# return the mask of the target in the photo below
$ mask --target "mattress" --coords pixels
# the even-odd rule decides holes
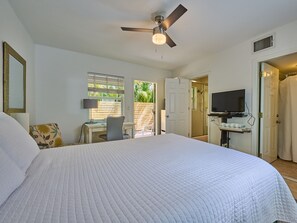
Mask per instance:
[[[26,178],[22,185],[16,190],[0,208],[0,222],[6,223],[29,222],[67,222],[71,223],[96,222],[255,222],[273,222],[277,220],[288,222],[297,222],[297,207],[292,195],[280,174],[270,165],[257,157],[173,134],[152,137],[66,147],[59,149],[42,150],[28,169]]]

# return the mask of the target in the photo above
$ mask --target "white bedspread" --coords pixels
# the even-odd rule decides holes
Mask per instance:
[[[27,177],[24,182],[9,198],[0,209],[0,222],[10,223],[27,222],[67,222],[71,223],[96,222],[209,222],[213,223],[222,222],[266,222],[271,223],[277,220],[289,222],[297,222],[297,206],[284,180],[274,168],[258,158],[232,150],[175,135],[170,134],[153,137],[105,143],[66,147],[62,149],[43,150],[33,162],[27,173]]]

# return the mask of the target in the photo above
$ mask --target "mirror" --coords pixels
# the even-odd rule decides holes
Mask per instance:
[[[4,112],[9,114],[12,113],[22,113],[26,112],[26,61],[11,47],[5,42],[3,43],[4,55],[4,62],[3,66],[4,70],[3,83],[3,99],[4,103],[3,108]]]

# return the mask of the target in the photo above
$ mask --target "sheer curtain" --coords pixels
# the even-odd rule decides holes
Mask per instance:
[[[278,146],[278,154],[281,159],[297,162],[297,76],[291,76],[280,82],[280,86],[279,109],[279,119],[280,123],[278,133],[279,133]]]

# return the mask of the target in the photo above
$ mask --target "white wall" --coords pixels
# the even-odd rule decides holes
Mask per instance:
[[[177,76],[189,78],[203,76],[207,73],[209,76],[209,94],[215,92],[245,88],[246,90],[246,101],[249,108],[253,113],[254,116],[258,117],[258,69],[258,62],[295,52],[297,52],[297,21],[294,22],[273,30],[265,34],[256,37],[217,54],[213,55],[202,60],[197,60],[181,68],[174,71],[174,76]],[[231,136],[230,146],[239,150],[256,155],[257,153],[258,127],[256,122],[252,129],[252,133],[242,134],[232,133]],[[266,34],[275,34],[275,47],[271,49],[262,51],[263,52],[252,53],[252,42],[262,36],[268,35]],[[217,126],[212,121],[209,131],[211,143],[219,144],[220,132]],[[230,122],[242,122],[246,123],[247,119],[245,118],[238,118],[228,121]]]
[[[36,123],[57,122],[61,129],[63,137],[67,144],[77,141],[79,136],[79,131],[82,124],[88,120],[88,110],[81,108],[81,100],[87,97],[87,73],[90,72],[119,75],[125,77],[125,105],[124,112],[126,117],[126,121],[132,121],[133,101],[133,83],[134,79],[157,82],[158,111],[158,119],[160,116],[160,109],[162,109],[164,94],[164,77],[171,77],[171,72],[115,60],[83,54],[65,50],[39,45],[35,46],[35,56],[36,60],[35,67],[36,78],[35,82],[36,86]]]
[[[2,42],[6,42],[23,57],[26,61],[27,66],[26,77],[27,86],[26,90],[27,98],[26,104],[27,110],[30,114],[30,122],[34,121],[35,114],[34,101],[34,45],[32,40],[30,36],[24,27],[21,23],[11,7],[7,0],[0,0],[0,39],[1,45],[0,50],[1,54],[0,59],[0,68],[1,72],[0,79],[0,110],[3,111],[3,57],[3,46]]]

